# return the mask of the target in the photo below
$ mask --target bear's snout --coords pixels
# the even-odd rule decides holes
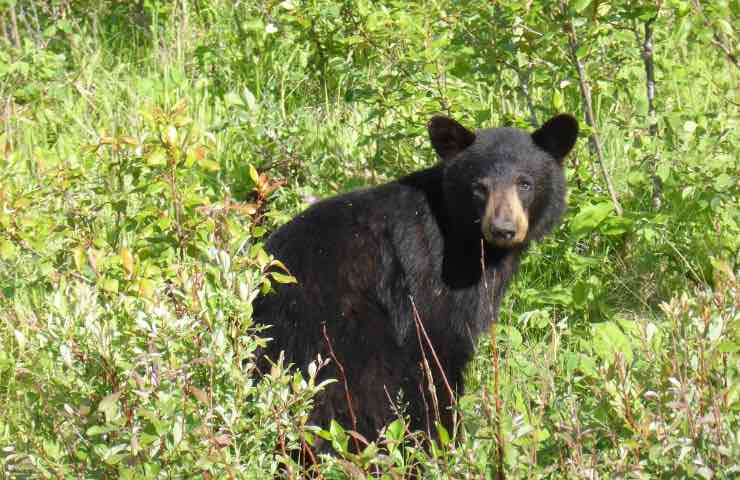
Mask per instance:
[[[502,191],[494,191],[489,195],[482,223],[482,235],[488,243],[495,246],[504,248],[523,243],[527,236],[529,224],[526,212],[516,191],[512,186]]]

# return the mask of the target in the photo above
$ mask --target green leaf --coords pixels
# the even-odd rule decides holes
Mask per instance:
[[[165,152],[161,149],[155,149],[148,155],[145,158],[146,163],[151,166],[159,166],[166,165],[167,161],[167,157]]]
[[[729,37],[735,37],[735,30],[732,26],[727,20],[720,18],[716,19],[716,23],[722,32]]]
[[[58,443],[51,439],[44,439],[43,443],[43,447],[45,452],[51,459],[55,460],[59,460],[63,455],[61,447]]]
[[[728,189],[732,187],[736,182],[734,178],[726,173],[722,173],[715,178],[714,183],[714,188],[718,191],[723,191]]]
[[[512,325],[506,325],[499,323],[495,326],[497,334],[501,338],[508,342],[513,347],[518,347],[522,345],[523,339],[521,334],[517,328]]]
[[[104,434],[116,430],[116,426],[107,426],[95,425],[87,429],[86,434],[88,436],[94,436]]]
[[[265,227],[261,226],[255,226],[252,230],[252,236],[255,238],[260,238],[263,236],[267,233],[267,229]]]
[[[615,353],[620,352],[624,354],[625,359],[628,364],[632,362],[633,357],[633,353],[630,341],[617,324],[613,322],[606,322],[592,325],[592,333],[593,337],[592,344],[595,352],[605,363],[610,364],[613,362]]]
[[[117,279],[105,278],[100,283],[100,287],[104,290],[111,293],[117,293],[119,288],[119,282]]]
[[[627,181],[629,185],[633,187],[645,184],[649,181],[648,175],[638,170],[633,170],[627,174]]]
[[[579,13],[581,12],[585,9],[591,4],[591,0],[576,0],[571,4],[571,8],[575,13]]]
[[[387,426],[387,435],[388,439],[395,440],[400,440],[403,438],[405,430],[405,425],[401,419],[397,419]]]
[[[576,372],[582,373],[589,377],[596,378],[597,376],[596,364],[594,358],[578,352],[568,352],[564,355],[566,372],[570,375]]]
[[[344,429],[339,423],[331,419],[329,431],[331,435],[331,439],[332,447],[337,451],[341,453],[346,452],[349,438]]]
[[[209,159],[203,159],[198,162],[198,164],[206,170],[211,172],[215,172],[220,170],[220,164],[216,161]]]
[[[4,239],[0,239],[0,259],[7,261],[12,259],[16,256],[17,250],[15,246],[11,241]]]
[[[270,263],[271,268],[273,266],[277,267],[281,269],[285,272],[289,274],[291,274],[290,273],[287,267],[283,262],[277,259],[273,259]]]
[[[135,261],[132,253],[128,248],[124,247],[120,251],[121,262],[125,272],[130,276],[134,275],[135,269]]]
[[[255,111],[257,107],[256,103],[256,99],[254,95],[249,89],[245,87],[243,91],[243,96],[246,102],[246,105],[249,111]]]
[[[255,259],[257,263],[260,268],[265,268],[270,262],[269,255],[265,251],[260,245],[255,245],[253,249],[249,252]]]
[[[684,131],[689,134],[693,134],[698,126],[696,122],[689,120],[684,123],[683,128]]]
[[[664,164],[659,165],[657,169],[656,170],[656,175],[660,178],[663,183],[666,183],[670,176],[671,170],[669,166],[667,164],[663,163]]]
[[[613,210],[613,205],[607,201],[593,205],[587,205],[581,208],[577,215],[571,221],[570,226],[571,234],[578,238],[592,232],[600,223],[606,219]]]
[[[108,395],[103,398],[100,402],[98,406],[98,411],[105,412],[110,410],[116,407],[118,399],[120,398],[122,392],[118,391]]]
[[[437,431],[440,442],[442,446],[447,447],[450,443],[450,437],[448,432],[444,426],[439,422],[435,422],[435,426]]]
[[[718,351],[725,353],[735,353],[740,349],[740,345],[736,342],[729,340],[723,340],[717,347]]]
[[[224,101],[227,107],[234,106],[243,106],[244,104],[241,98],[238,93],[234,92],[229,92],[224,95]]]
[[[277,282],[283,284],[297,283],[297,280],[292,275],[288,275],[278,272],[270,272],[271,277]]]
[[[144,278],[139,280],[138,285],[137,292],[139,296],[148,299],[153,299],[154,293],[155,285],[153,281],[149,279]]]
[[[256,186],[259,184],[259,174],[255,167],[251,164],[249,166],[249,173],[250,177]]]
[[[599,229],[599,232],[604,235],[611,236],[621,236],[631,231],[634,221],[631,219],[624,217],[609,217]]]
[[[562,111],[564,102],[563,99],[563,95],[561,91],[562,90],[556,89],[553,91],[552,98],[552,106],[554,111]]]

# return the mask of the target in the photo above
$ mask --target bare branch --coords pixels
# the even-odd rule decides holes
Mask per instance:
[[[339,371],[344,388],[350,416],[351,418],[353,431],[358,432],[357,421],[352,402],[352,397],[350,392],[343,365],[339,361],[336,356],[333,349],[332,344],[327,333],[326,325],[325,322],[322,326],[322,332],[328,347],[330,356],[336,364]],[[361,450],[358,439],[354,436],[352,436],[355,447],[359,453]]]
[[[592,100],[590,87],[587,74],[583,64],[577,55],[578,45],[576,33],[572,23],[568,15],[568,4],[567,0],[560,0],[560,6],[564,21],[564,28],[568,38],[569,52],[571,60],[577,71],[581,95],[586,121],[592,132],[589,141],[592,153],[595,153],[608,191],[617,214],[621,216],[623,214],[623,210],[619,201],[610,175],[606,166],[600,138],[596,128],[592,105]]]

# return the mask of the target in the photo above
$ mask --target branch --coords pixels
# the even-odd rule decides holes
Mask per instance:
[[[704,13],[699,0],[692,0],[692,5],[697,13],[700,15],[703,20],[704,25],[712,31],[713,35],[712,43],[716,45],[724,53],[727,58],[736,68],[740,68],[740,61],[735,53],[735,48],[731,45],[729,45],[723,33],[717,30]]]
[[[568,15],[568,4],[567,0],[560,0],[560,6],[564,21],[564,29],[567,33],[569,50],[571,60],[577,71],[580,89],[586,121],[592,132],[589,141],[592,153],[595,153],[610,196],[616,212],[620,216],[624,213],[619,201],[610,175],[606,166],[600,138],[596,129],[592,105],[591,93],[587,75],[584,67],[577,55],[578,45],[576,33],[572,23]]]
[[[646,75],[646,90],[648,102],[649,134],[654,137],[657,133],[657,124],[655,120],[656,112],[654,101],[655,99],[655,83],[653,53],[653,24],[657,18],[657,13],[656,16],[646,21],[644,25],[644,39],[642,43],[642,56],[644,63]]]
[[[416,326],[421,332],[431,352],[436,365],[438,368],[442,377],[443,382],[448,394],[452,406],[457,404],[453,391],[449,383],[444,369],[441,362],[438,357],[435,349],[430,339],[422,322],[414,301],[411,295],[409,298],[411,302]],[[423,344],[422,347],[421,345],[423,353]]]
[[[352,423],[353,431],[358,432],[357,424],[357,420],[352,403],[352,399],[343,365],[338,360],[334,352],[331,342],[327,333],[326,325],[325,322],[322,326],[323,335],[328,347],[330,356],[334,361],[338,367],[342,382],[344,387],[346,399]],[[357,452],[362,452],[358,440],[353,434],[352,436]]]
[[[635,27],[634,31],[638,42],[641,46],[641,53],[644,64],[646,76],[646,92],[648,103],[648,131],[651,137],[656,137],[658,132],[655,103],[655,72],[653,54],[653,25],[658,18],[659,10],[655,16],[644,22],[644,38],[640,38],[638,29]],[[653,210],[659,210],[661,205],[662,180],[655,172],[657,161],[656,157],[652,162],[652,180],[653,184],[652,201]],[[657,7],[660,8],[660,2]]]
[[[497,476],[497,480],[505,480],[504,469],[505,448],[501,425],[502,419],[502,402],[500,392],[500,381],[499,354],[497,342],[497,329],[498,323],[497,312],[495,307],[496,299],[497,270],[493,268],[493,278],[490,287],[488,283],[486,266],[485,261],[485,248],[483,240],[481,240],[481,251],[480,258],[484,287],[486,292],[492,291],[493,293],[489,306],[492,323],[490,330],[493,368],[494,370],[494,404],[496,412],[495,426],[496,426],[495,434],[497,442],[497,463],[498,469]]]

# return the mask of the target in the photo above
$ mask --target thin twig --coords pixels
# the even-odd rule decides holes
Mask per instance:
[[[653,25],[658,18],[661,2],[657,2],[657,14],[644,22],[644,37],[641,36],[637,25],[637,21],[633,20],[631,28],[640,47],[646,75],[646,94],[648,102],[648,131],[651,137],[656,137],[658,132],[658,127],[656,115],[655,98],[655,76],[653,38],[654,29]],[[657,156],[652,156],[651,165],[651,173],[653,185],[652,201],[653,209],[657,211],[661,206],[662,179],[656,174],[657,162]]]
[[[621,216],[624,213],[620,203],[610,175],[606,166],[600,137],[596,129],[596,124],[593,111],[591,92],[587,74],[583,64],[577,54],[578,44],[576,32],[568,13],[568,0],[560,0],[561,11],[564,21],[564,27],[568,38],[569,52],[571,60],[577,71],[581,95],[586,121],[592,132],[589,140],[592,152],[595,153],[608,191],[617,214]]]
[[[418,327],[423,335],[430,349],[436,364],[442,376],[443,381],[452,405],[456,405],[456,400],[452,389],[449,383],[443,367],[436,353],[436,351],[422,323],[414,301],[413,297],[409,296],[412,306],[414,317]]]
[[[418,386],[424,406],[425,412],[426,421],[427,429],[427,434],[428,438],[431,438],[431,429],[430,424],[431,426],[429,415],[429,406],[426,400],[426,396],[424,394],[423,388],[420,383]],[[417,331],[418,333],[418,328]]]
[[[656,21],[658,14],[644,23],[644,41],[642,45],[642,54],[644,62],[646,74],[646,87],[648,102],[649,134],[653,137],[657,137],[658,129],[655,102],[655,81],[653,51],[653,28],[652,24]],[[652,174],[653,186],[652,204],[655,210],[659,209],[661,205],[662,179],[657,174],[655,170],[657,167],[657,157],[653,157],[653,170]],[[658,8],[661,6],[659,2]]]
[[[497,344],[497,323],[496,313],[494,309],[497,277],[497,269],[493,270],[492,290],[489,286],[487,279],[487,272],[485,262],[485,245],[483,240],[481,240],[481,252],[480,257],[483,283],[486,292],[492,291],[494,298],[491,298],[489,304],[489,314],[491,315],[492,325],[490,329],[493,368],[494,372],[494,402],[496,413],[496,417],[495,421],[496,427],[497,453],[497,461],[498,465],[497,480],[505,480],[504,467],[504,442],[501,425],[502,413],[502,404],[500,394],[499,355]]]
[[[326,324],[322,323],[322,329],[323,335],[328,347],[330,356],[336,364],[339,370],[345,393],[346,398],[352,423],[353,430],[357,433],[357,421],[352,403],[352,397],[348,385],[343,365],[339,361],[336,356],[333,349],[332,344],[327,333]],[[353,436],[352,436],[357,452],[361,451],[359,441]]]
[[[433,377],[426,354],[421,336],[419,325],[416,323],[416,330],[417,338],[422,358],[419,366],[421,370],[426,376],[434,412],[434,416],[437,421],[441,421],[438,398],[436,393],[436,389]],[[427,429],[431,439],[431,433],[429,420],[427,414]],[[420,382],[419,387],[422,394],[422,399],[426,398],[423,392],[423,388]],[[426,407],[426,400],[424,400],[425,405]]]
[[[306,441],[302,436],[301,440],[302,450],[306,452],[312,465],[316,465],[317,461],[312,448]]]

